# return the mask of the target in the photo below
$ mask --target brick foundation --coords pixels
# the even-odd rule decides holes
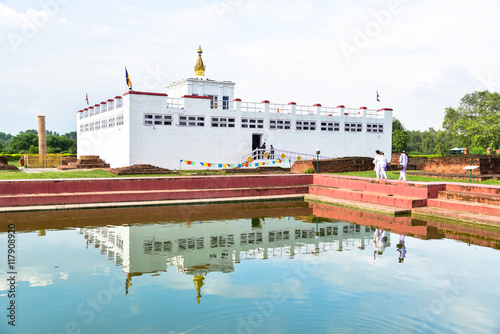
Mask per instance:
[[[345,157],[343,158],[324,160],[319,160],[319,169],[320,173],[334,173],[354,171],[359,171],[374,170],[373,157]],[[292,165],[291,172],[296,174],[300,174],[309,168],[313,169],[315,174],[317,171],[317,161],[308,160],[306,161],[297,161]]]
[[[432,173],[451,174],[460,174],[469,175],[469,171],[462,168],[472,165],[481,166],[471,171],[473,175],[500,174],[500,156],[492,155],[476,155],[468,154],[466,155],[447,156],[434,158],[429,158],[423,169],[424,172]]]

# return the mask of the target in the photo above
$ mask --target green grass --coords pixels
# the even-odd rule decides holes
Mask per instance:
[[[469,183],[469,180],[457,180],[441,178],[437,178],[427,177],[423,176],[411,175],[407,173],[407,181],[426,182],[450,182]],[[354,172],[334,173],[332,174],[340,175],[344,175],[360,177],[366,177],[375,178],[376,174],[375,171],[361,171],[359,172]],[[472,183],[481,184],[500,185],[500,180],[476,181],[472,180]],[[388,179],[395,179],[395,180],[399,179],[399,171],[387,171]]]
[[[119,176],[102,169],[97,169],[89,171],[73,170],[58,172],[48,172],[28,173],[21,171],[4,171],[0,170],[0,180],[46,179],[80,178],[120,178],[143,177],[155,177],[176,176],[199,175],[217,175],[220,173],[216,170],[206,170],[202,171],[190,170],[184,170],[178,171],[180,174],[143,174],[123,175]]]

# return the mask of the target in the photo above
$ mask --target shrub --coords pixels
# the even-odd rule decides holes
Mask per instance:
[[[308,167],[307,169],[302,172],[305,174],[310,174],[315,172],[313,168],[312,167]]]

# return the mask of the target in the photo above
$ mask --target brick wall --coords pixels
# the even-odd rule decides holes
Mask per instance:
[[[336,159],[322,160],[319,161],[319,169],[320,173],[333,173],[353,171],[357,171],[374,170],[373,157],[345,157]],[[317,161],[306,160],[308,161],[297,161],[292,165],[291,172],[299,174],[303,173],[307,168],[313,168],[314,172],[316,172],[317,165]]]
[[[474,175],[487,174],[500,174],[500,156],[493,156],[468,154],[466,155],[456,155],[433,158],[429,158],[423,169],[424,172],[434,173],[457,174],[464,174],[469,175],[469,171],[462,168],[472,165],[481,166],[471,172]]]

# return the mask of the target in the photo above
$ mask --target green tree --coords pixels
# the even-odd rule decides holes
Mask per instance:
[[[407,150],[408,132],[400,121],[394,117],[393,116],[392,125],[392,151],[394,152],[398,152],[402,150]]]
[[[8,149],[9,147],[9,153],[17,153],[20,151],[28,151],[31,145],[36,146],[38,146],[38,137],[37,135],[30,132],[20,132],[19,134],[13,137],[9,140]]]
[[[443,124],[443,128],[466,147],[486,148],[490,146],[496,147],[500,146],[500,94],[495,92],[491,93],[488,91],[477,91],[473,93],[465,95],[461,100],[458,108],[446,108]]]

